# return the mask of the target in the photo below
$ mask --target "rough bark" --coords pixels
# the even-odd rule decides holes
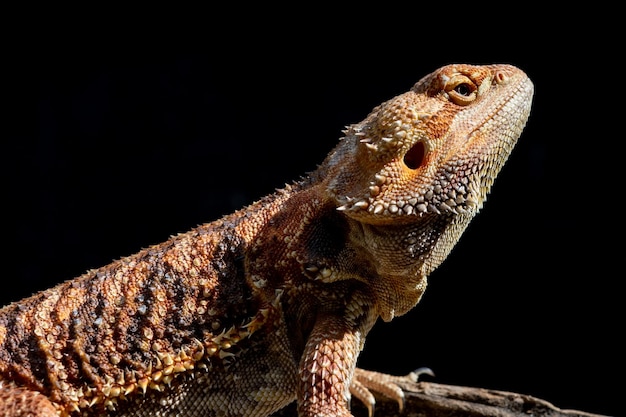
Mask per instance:
[[[378,396],[374,416],[380,417],[474,417],[607,417],[602,415],[574,410],[562,410],[544,400],[527,395],[503,391],[469,387],[447,385],[428,382],[418,382],[416,383],[407,383],[404,387],[406,398],[404,411],[400,411],[397,403]],[[352,404],[352,411],[356,417],[368,417],[368,412],[365,406],[356,399]],[[273,415],[276,417],[293,417],[297,416],[294,404]]]

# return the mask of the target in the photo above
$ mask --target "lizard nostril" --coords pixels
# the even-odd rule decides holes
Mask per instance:
[[[425,153],[424,143],[420,141],[414,144],[405,155],[403,159],[405,164],[409,169],[414,170],[418,168],[422,165],[424,159]]]

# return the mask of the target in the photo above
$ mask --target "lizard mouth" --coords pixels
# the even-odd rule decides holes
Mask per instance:
[[[403,160],[406,167],[411,170],[415,170],[421,167],[424,161],[425,157],[425,147],[423,141],[418,141],[412,146],[404,156]]]

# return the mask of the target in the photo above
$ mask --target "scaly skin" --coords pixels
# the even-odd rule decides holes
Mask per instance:
[[[348,127],[341,141],[314,173],[239,211],[0,309],[0,416],[13,417],[30,413],[34,416],[267,416],[295,400],[300,416],[351,416],[348,408],[351,392],[372,407],[374,402],[368,387],[402,400],[402,391],[382,375],[355,368],[368,331],[379,317],[387,321],[410,310],[424,294],[427,276],[444,260],[483,203],[494,180],[512,150],[529,116],[534,86],[522,71],[507,65],[474,66],[450,64],[423,78],[408,92],[377,106],[363,122]]]

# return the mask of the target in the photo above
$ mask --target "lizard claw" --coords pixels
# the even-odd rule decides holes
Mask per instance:
[[[432,377],[436,376],[435,375],[433,371],[430,368],[426,367],[420,367],[406,375],[406,378],[412,381],[413,382],[417,382],[420,376],[423,375],[428,375]]]
[[[368,416],[372,417],[374,413],[375,399],[371,391],[376,392],[396,401],[399,406],[399,410],[402,412],[404,408],[405,395],[403,389],[408,384],[416,383],[421,375],[427,375],[434,376],[434,372],[429,368],[425,367],[421,367],[403,376],[397,376],[356,368],[353,380],[350,387],[351,394],[362,402],[368,410]]]

